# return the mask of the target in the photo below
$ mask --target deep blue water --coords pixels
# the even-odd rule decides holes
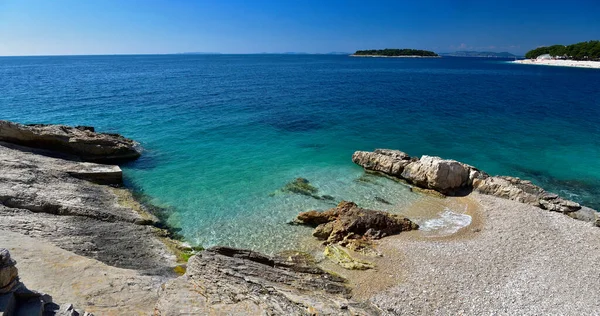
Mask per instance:
[[[182,233],[192,242],[207,245],[220,243],[263,250],[294,245],[295,240],[282,241],[282,231],[309,235],[307,229],[285,225],[301,210],[330,207],[332,203],[275,191],[298,176],[307,178],[325,194],[379,209],[389,207],[373,201],[374,196],[383,197],[399,207],[409,204],[415,199],[404,187],[384,179],[375,179],[376,184],[357,181],[363,171],[349,160],[354,150],[369,150],[382,147],[399,149],[413,155],[429,154],[456,159],[476,166],[492,174],[513,175],[532,180],[547,189],[600,210],[600,70],[518,65],[498,60],[461,58],[417,59],[352,58],[345,56],[278,55],[164,55],[156,56],[5,57],[0,58],[0,118],[26,123],[58,123],[95,126],[102,131],[117,132],[141,142],[146,151],[140,160],[125,167],[127,182],[152,197],[154,203],[174,209],[169,221],[182,228]]]

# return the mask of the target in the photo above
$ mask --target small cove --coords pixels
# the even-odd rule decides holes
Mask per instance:
[[[493,174],[513,175],[532,180],[538,185],[594,208],[600,207],[600,169],[596,166],[600,155],[600,91],[591,83],[600,81],[600,71],[516,65],[494,60],[445,58],[412,60],[408,59],[350,58],[346,56],[282,56],[276,55],[150,56],[96,56],[0,58],[0,118],[26,123],[60,123],[74,125],[93,125],[100,131],[116,132],[140,141],[145,151],[141,159],[124,167],[127,184],[151,198],[150,202],[170,210],[169,224],[180,227],[182,235],[192,243],[207,247],[219,244],[253,249],[270,253],[301,246],[312,229],[287,224],[300,212],[312,209],[329,209],[342,200],[352,200],[362,207],[402,213],[423,198],[409,191],[407,187],[386,178],[365,176],[362,169],[352,163],[350,157],[355,150],[372,150],[379,147],[400,149],[412,155],[436,155],[469,163]],[[298,177],[306,178],[324,195],[334,196],[334,201],[318,200],[306,196],[277,192]]]

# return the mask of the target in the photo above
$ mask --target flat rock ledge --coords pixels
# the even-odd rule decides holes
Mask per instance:
[[[363,151],[356,151],[352,157],[352,161],[361,166],[366,170],[373,171],[404,180],[418,187],[437,191],[447,195],[456,195],[476,191],[484,194],[491,195],[532,205],[547,210],[563,213],[576,219],[593,222],[596,226],[600,226],[600,220],[596,211],[572,201],[561,198],[556,194],[547,192],[530,181],[508,176],[492,176],[472,166],[456,161],[432,156],[412,157],[402,151],[387,149],[377,149],[373,152]]]
[[[141,270],[152,274],[170,272],[175,265],[173,251],[165,244],[169,239],[169,232],[163,229],[160,221],[141,204],[137,203],[129,191],[122,188],[98,184],[97,182],[118,183],[121,178],[120,167],[112,165],[105,165],[61,159],[40,154],[36,149],[0,142],[0,230],[10,231],[50,242],[66,250],[101,261],[109,265],[125,268]],[[99,181],[100,175],[104,175],[104,181]]]
[[[93,127],[82,126],[72,127],[61,125],[50,125],[38,124],[26,125],[0,120],[0,141],[7,142],[30,147],[46,149],[78,156],[82,161],[101,162],[113,162],[134,160],[140,157],[139,144],[132,140],[117,134],[103,133],[96,133]]]
[[[16,265],[16,261],[12,259],[9,251],[4,248],[0,248],[0,315],[12,316],[13,315],[32,315],[65,316],[94,316],[88,312],[81,313],[74,309],[73,304],[64,304],[61,306],[53,302],[50,295],[27,289],[24,284],[20,281]]]
[[[315,265],[312,261],[301,254],[291,254],[273,257],[247,250],[223,247],[214,247],[192,257],[189,262],[186,274],[165,284],[159,293],[160,297],[155,309],[155,315],[311,315],[379,315],[378,310],[369,303],[358,303],[350,299],[350,291],[343,278],[326,272]]]

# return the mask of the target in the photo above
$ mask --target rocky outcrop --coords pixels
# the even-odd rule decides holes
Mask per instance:
[[[342,242],[351,239],[364,239],[368,240],[377,239],[387,236],[397,234],[403,231],[417,229],[418,225],[412,222],[408,219],[402,216],[379,211],[365,209],[358,207],[355,203],[351,202],[342,201],[338,206],[323,212],[314,211],[304,212],[299,214],[296,219],[297,223],[316,227],[312,235],[323,240],[328,244]]]
[[[419,159],[413,158],[402,152],[384,149],[378,149],[373,152],[356,151],[351,160],[368,170],[380,172],[384,174],[402,179],[416,186],[427,189],[431,189],[449,195],[474,190],[480,193],[496,196],[532,205],[543,209],[567,214],[574,218],[592,222],[600,226],[600,221],[596,212],[575,202],[564,199],[555,194],[547,192],[529,181],[513,177],[501,176],[490,176],[472,166],[453,160],[443,159],[439,157],[423,156]]]
[[[442,193],[452,195],[463,189],[470,187],[473,179],[488,176],[474,167],[453,160],[443,159],[439,157],[428,156],[424,156],[420,158],[412,157],[401,151],[385,149],[378,149],[373,152],[358,151],[353,154],[352,160],[363,167],[367,170],[379,172],[384,174],[402,179],[410,183],[422,188],[435,190]]]
[[[80,313],[70,304],[63,304],[62,307],[52,301],[52,296],[27,289],[24,284],[20,282],[16,265],[16,261],[12,259],[8,250],[4,248],[0,248],[0,315],[12,316],[15,315],[34,315],[73,316],[77,315],[90,316],[94,316],[89,313]]]
[[[433,189],[443,193],[453,192],[461,188],[468,186],[469,182],[470,167],[454,160],[448,160],[430,156],[423,156],[419,160],[412,162],[405,167],[401,175],[401,177],[418,186],[429,189]]]
[[[117,166],[98,165],[50,157],[39,154],[36,149],[28,148],[12,145],[0,144],[0,215],[0,230],[12,231],[48,241],[62,248],[78,254],[94,258],[113,266],[143,270],[152,273],[164,273],[171,270],[175,265],[173,253],[164,243],[169,233],[159,227],[159,221],[141,205],[135,201],[127,190],[98,184],[85,180],[79,172],[91,173],[96,168],[116,170]]]
[[[0,120],[0,141],[37,148],[41,148],[63,153],[74,155],[85,161],[98,162],[109,162],[133,160],[139,158],[140,154],[137,143],[131,140],[117,134],[101,133],[96,133],[93,127],[72,127],[61,125],[45,125],[41,124],[29,125],[24,125],[7,121]]]
[[[406,166],[412,162],[418,160],[401,151],[385,149],[376,149],[374,152],[360,151],[355,152],[352,157],[353,162],[364,167],[365,169],[384,173],[391,176],[400,177]]]
[[[371,305],[358,303],[350,299],[351,292],[342,278],[325,272],[309,260],[299,259],[292,256],[271,257],[247,250],[222,247],[215,247],[202,252],[191,258],[185,275],[169,282],[161,289],[159,301],[155,311],[156,315],[267,315],[377,315],[378,313]]]

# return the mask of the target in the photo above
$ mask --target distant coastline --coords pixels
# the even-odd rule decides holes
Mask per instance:
[[[399,56],[395,56],[375,55],[361,55],[351,54],[350,57],[364,57],[383,58],[440,58],[443,56],[425,56],[413,55]]]

